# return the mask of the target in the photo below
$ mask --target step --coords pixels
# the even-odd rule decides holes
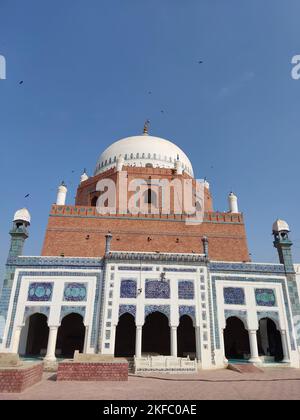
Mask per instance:
[[[258,367],[250,363],[234,364],[229,363],[227,367],[227,369],[240,373],[263,373],[264,371]]]

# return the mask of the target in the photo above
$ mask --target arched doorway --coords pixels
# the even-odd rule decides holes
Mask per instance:
[[[259,351],[259,355],[272,357],[276,362],[282,361],[283,357],[283,351],[280,331],[278,331],[277,327],[274,321],[269,318],[262,318],[259,322],[259,328],[257,334],[258,347]]]
[[[181,316],[179,325],[177,331],[178,353],[178,357],[185,357],[189,354],[189,357],[194,359],[196,356],[196,345],[195,330],[192,319],[187,315]]]
[[[235,317],[229,317],[226,322],[226,327],[224,331],[224,339],[225,355],[227,359],[245,359],[249,358],[250,354],[250,348],[248,331],[246,330],[243,322],[239,318]]]
[[[142,334],[142,353],[146,354],[161,355],[170,355],[170,331],[169,322],[167,316],[159,312],[153,312],[147,316],[143,327]]]
[[[83,352],[84,343],[85,335],[85,327],[83,323],[83,318],[80,314],[74,313],[65,316],[62,320],[61,325],[58,330],[57,342],[56,347],[56,355],[59,357],[65,357],[72,358],[74,354],[75,350],[79,350],[79,352]]]
[[[28,331],[26,345],[26,349],[25,354],[29,356],[38,356],[46,354],[49,332],[49,328],[47,322],[47,316],[40,313],[36,313],[32,315],[27,320],[24,328],[28,326]]]
[[[135,337],[136,333],[135,318],[130,313],[124,313],[119,319],[118,324],[116,328],[115,349],[115,357],[131,357],[135,355]]]

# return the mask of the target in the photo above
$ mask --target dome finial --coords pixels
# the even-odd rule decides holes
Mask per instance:
[[[147,119],[145,122],[143,130],[143,134],[146,135],[148,135],[148,133],[150,121]]]

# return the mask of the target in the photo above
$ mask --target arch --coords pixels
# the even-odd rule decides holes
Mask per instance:
[[[115,357],[133,357],[135,353],[135,339],[136,331],[135,320],[134,316],[127,312],[121,315],[118,323],[116,328],[115,349]]]
[[[58,330],[57,340],[56,347],[56,352],[57,356],[66,357],[73,357],[75,350],[79,350],[79,352],[83,352],[85,335],[85,327],[83,321],[83,316],[77,313],[72,312],[67,315],[63,317],[61,324]]]
[[[272,319],[268,317],[259,319],[259,328],[257,332],[257,338],[259,354],[261,356],[265,356],[270,357],[270,361],[276,361],[278,362],[283,360],[283,352],[281,336],[277,323]]]
[[[249,358],[250,352],[250,348],[248,331],[245,328],[244,322],[239,318],[235,316],[231,316],[226,319],[226,327],[224,330],[224,345],[225,355],[227,359],[245,359]]]
[[[92,207],[96,207],[97,205],[98,197],[96,196],[92,198],[91,201],[91,205]]]
[[[46,315],[36,312],[28,317],[22,331],[25,334],[27,330],[27,336],[25,350],[25,354],[29,356],[40,356],[46,354],[49,333],[48,320]],[[24,351],[21,352],[24,353]]]
[[[153,204],[151,205],[157,206],[157,195],[155,191],[153,189],[149,188],[143,193],[144,199],[144,203],[149,204]]]
[[[196,343],[195,330],[192,317],[186,314],[180,317],[180,322],[177,331],[178,353],[178,357],[184,357],[188,356],[193,360],[196,356]]]
[[[145,321],[143,328],[142,335],[142,353],[146,354],[161,355],[170,355],[170,330],[168,317],[161,312],[155,311],[147,315]]]

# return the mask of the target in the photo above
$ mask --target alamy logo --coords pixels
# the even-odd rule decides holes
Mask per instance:
[[[6,78],[6,60],[4,56],[0,55],[0,80],[5,80]]]
[[[292,68],[291,75],[294,80],[299,80],[300,78],[300,55],[296,55],[292,57],[291,63],[294,64],[296,65]]]

